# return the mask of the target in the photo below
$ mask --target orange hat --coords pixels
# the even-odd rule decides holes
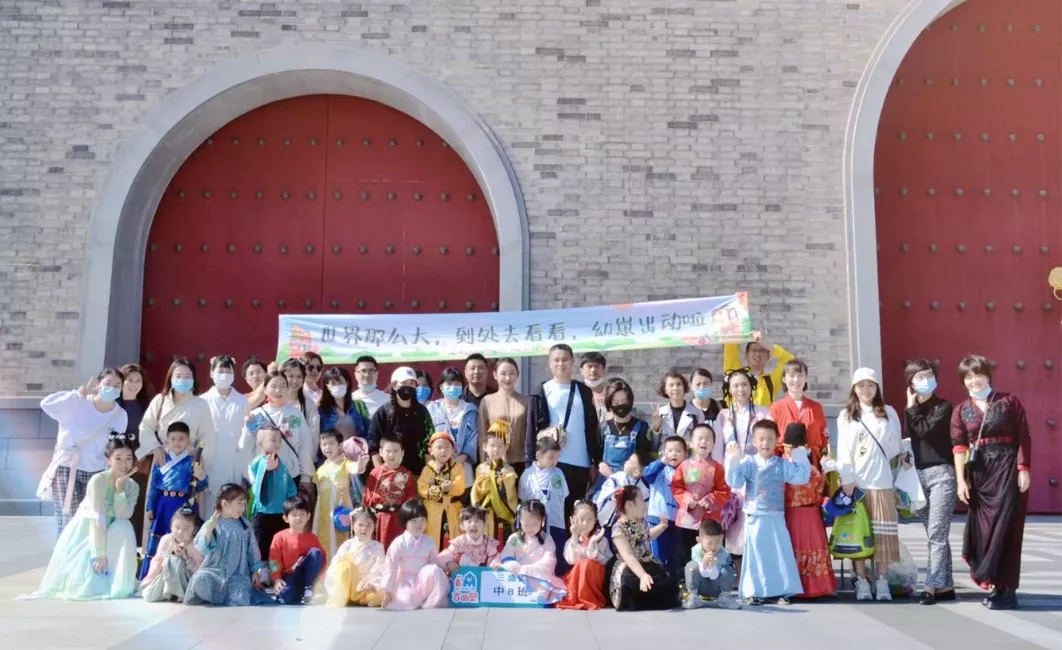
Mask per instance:
[[[452,447],[456,448],[456,443],[454,437],[449,431],[441,430],[437,431],[431,435],[428,441],[428,447],[436,441],[436,440],[441,438],[449,441]]]

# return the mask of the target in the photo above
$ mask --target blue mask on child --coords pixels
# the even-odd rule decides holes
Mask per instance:
[[[174,379],[172,382],[172,386],[173,390],[179,393],[189,393],[193,388],[193,379],[184,378],[182,379]]]
[[[449,384],[444,386],[443,386],[441,390],[444,397],[450,400],[454,400],[459,399],[464,389],[460,385],[454,384]]]
[[[98,393],[101,399],[108,402],[112,402],[118,399],[121,394],[121,388],[110,386],[101,386]]]
[[[432,391],[431,387],[425,386],[418,386],[416,389],[416,398],[419,403],[426,403],[430,399]]]
[[[704,400],[711,399],[713,392],[711,387],[705,387],[703,388],[698,388],[694,389],[694,395],[697,399]]]
[[[935,377],[930,378],[922,381],[915,381],[913,385],[915,392],[921,395],[930,395],[937,389],[937,383]]]

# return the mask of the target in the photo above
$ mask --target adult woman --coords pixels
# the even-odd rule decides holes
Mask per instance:
[[[983,602],[989,609],[1018,609],[1017,590],[1019,583],[1024,526],[1030,477],[1029,470],[1032,456],[1030,432],[1024,408],[1016,396],[994,391],[991,386],[991,368],[984,356],[970,355],[961,360],[957,371],[970,397],[956,406],[951,417],[951,436],[957,480],[957,497],[970,506],[964,535],[963,556],[969,564],[973,581],[991,593]]]
[[[76,390],[60,391],[41,400],[41,409],[58,422],[58,434],[53,457],[39,484],[37,494],[42,499],[50,497],[54,501],[57,535],[61,534],[72,518],[75,510],[85,498],[86,487],[91,477],[107,467],[105,452],[111,432],[125,434],[128,420],[125,411],[115,404],[121,393],[124,377],[117,368],[107,368]]]
[[[531,398],[516,391],[516,384],[519,378],[519,367],[513,358],[501,358],[494,363],[494,377],[498,386],[498,392],[484,396],[481,401],[478,413],[478,430],[484,433],[492,429],[496,431],[504,430],[508,448],[505,459],[520,476],[526,466],[525,444],[529,436],[534,437],[528,431],[529,421],[527,416]]]
[[[694,395],[691,404],[701,412],[701,422],[714,423],[721,409],[718,401],[713,398],[713,376],[707,369],[699,367],[693,370],[689,381],[690,387]]]
[[[934,370],[926,359],[915,359],[905,366],[907,393],[904,437],[911,439],[914,464],[927,500],[927,505],[917,513],[926,530],[929,550],[927,572],[919,603],[930,606],[939,600],[955,600],[949,535],[951,522],[956,500],[956,476],[953,460],[950,425],[953,411],[951,404],[935,395],[937,383]]]
[[[412,472],[415,476],[419,476],[425,464],[426,444],[432,432],[433,421],[425,406],[416,402],[416,387],[417,383],[415,371],[407,366],[401,366],[394,370],[391,377],[391,387],[390,402],[380,407],[372,417],[370,422],[368,442],[374,468],[384,463],[379,451],[381,437],[395,436],[401,441],[404,453],[402,464]]]
[[[162,465],[166,462],[164,442],[169,425],[180,420],[189,426],[191,442],[189,449],[195,449],[199,441],[209,441],[215,438],[213,419],[210,408],[206,401],[197,395],[198,385],[194,368],[187,358],[175,357],[166,374],[163,391],[152,399],[141,421],[139,433],[139,446],[136,452],[138,461],[151,455],[155,464]],[[200,512],[204,517],[209,515],[209,502],[200,500]]]
[[[625,486],[615,493],[616,511],[620,514],[613,528],[612,540],[617,556],[611,572],[609,583],[610,600],[617,611],[634,610],[663,610],[677,607],[680,602],[680,591],[675,581],[657,561],[650,550],[650,540],[660,535],[669,525],[665,521],[650,529],[646,521],[646,503],[638,486]]]
[[[633,390],[626,381],[614,377],[605,385],[604,412],[611,416],[602,422],[600,436],[603,444],[602,459],[598,467],[599,478],[594,491],[604,483],[604,479],[616,472],[621,471],[628,458],[637,452],[641,458],[648,458],[652,442],[649,426],[646,422],[634,416],[633,410],[634,402]]]
[[[369,416],[367,407],[362,401],[353,398],[352,380],[350,375],[343,367],[333,367],[324,373],[323,381],[325,389],[320,400],[318,409],[320,424],[320,430],[336,429],[338,425],[342,427],[341,421],[349,420],[355,435],[361,438],[366,438],[368,434]]]
[[[305,367],[302,362],[296,359],[288,359],[280,366],[279,371],[285,375],[288,381],[289,391],[289,399],[293,405],[299,408],[305,419],[310,431],[311,441],[311,447],[314,451],[312,456],[316,457],[316,451],[319,447],[320,429],[320,417],[316,403],[305,389],[304,384],[306,373]]]
[[[754,404],[752,400],[758,385],[758,380],[748,368],[729,371],[724,378],[723,394],[726,407],[720,411],[714,427],[717,434],[712,456],[717,462],[724,462],[723,448],[732,442],[737,444],[744,455],[755,456],[758,452],[753,439],[752,430],[756,422],[771,419],[767,407]],[[745,543],[745,530],[746,516],[742,505],[744,498],[744,487],[731,491],[738,502],[734,520],[726,530],[726,548],[733,558],[736,575],[740,575],[741,564]]]
[[[662,378],[657,393],[668,400],[668,404],[658,406],[651,415],[650,424],[654,439],[653,446],[654,450],[659,448],[663,440],[676,435],[689,441],[691,432],[694,426],[702,421],[703,415],[699,409],[686,402],[685,396],[689,391],[689,384],[684,376],[672,370]]]
[[[790,423],[799,423],[806,426],[806,444],[812,466],[818,467],[822,456],[830,454],[826,418],[822,405],[806,396],[808,369],[804,361],[794,358],[782,364],[782,380],[786,388],[786,393],[782,398],[771,405],[769,411],[771,419],[776,422],[780,430],[784,432]],[[781,439],[777,453],[783,455]]]
[[[837,418],[838,440],[837,464],[843,491],[850,496],[857,486],[865,493],[863,501],[868,511],[874,536],[874,572],[877,577],[875,588],[876,600],[891,601],[891,592],[886,577],[888,566],[899,562],[898,522],[891,461],[900,454],[901,429],[899,419],[893,408],[884,404],[876,371],[868,367],[855,370],[846,407]],[[873,599],[865,560],[854,560],[855,586],[857,600],[864,601]]]
[[[264,423],[277,428],[282,433],[282,443],[279,458],[292,478],[300,482],[300,489],[306,492],[310,491],[315,470],[313,460],[315,454],[309,426],[298,404],[292,402],[289,381],[284,373],[274,372],[266,376],[264,386],[265,402],[260,406],[251,410],[242,429],[239,446],[240,450],[253,456],[257,454],[257,429]],[[295,388],[301,388],[301,379]]]
[[[302,354],[299,359],[305,368],[305,380],[303,386],[304,393],[314,405],[319,405],[323,395],[323,391],[320,385],[324,364],[322,357],[318,353],[311,351],[307,351]]]
[[[434,392],[434,385],[431,377],[429,373],[420,369],[415,370],[417,380],[416,397],[418,403],[428,405]]]
[[[214,427],[214,438],[204,441],[203,463],[208,477],[208,487],[204,498],[206,503],[211,504],[216,502],[217,491],[222,485],[230,483],[240,484],[248,479],[248,471],[253,455],[249,450],[240,451],[239,445],[248,405],[248,399],[232,388],[235,377],[235,359],[230,355],[219,355],[210,360],[210,375],[214,386],[201,396],[209,407]]]
[[[139,427],[144,414],[154,394],[154,390],[142,367],[137,364],[125,364],[119,369],[123,376],[122,391],[117,403],[126,413],[127,417],[126,439],[130,441],[134,451],[139,435]],[[138,498],[130,520],[135,532],[138,546],[142,544],[144,533],[144,514],[148,480],[152,462],[146,459],[141,464],[133,478],[139,487]]]
[[[430,402],[427,407],[433,423],[433,431],[447,431],[453,436],[455,443],[454,462],[463,466],[465,474],[465,485],[470,489],[474,479],[473,466],[477,462],[479,433],[478,424],[478,410],[475,405],[462,399],[464,392],[462,373],[455,368],[445,368],[439,377],[439,384],[443,398]]]

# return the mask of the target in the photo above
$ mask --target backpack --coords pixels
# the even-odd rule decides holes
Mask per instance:
[[[829,549],[832,556],[839,559],[863,559],[870,558],[874,553],[874,538],[868,513],[866,507],[861,501],[857,501],[852,513],[836,517],[832,527],[829,542]]]

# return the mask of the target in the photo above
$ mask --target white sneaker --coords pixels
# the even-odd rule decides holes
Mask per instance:
[[[714,605],[718,608],[730,610],[738,610],[742,609],[742,604],[738,602],[729,594],[722,594],[714,601]]]
[[[890,587],[885,576],[879,576],[876,583],[876,601],[891,601],[892,599]]]
[[[870,585],[866,579],[862,577],[857,577],[855,581],[855,592],[857,601],[872,601],[873,597]]]
[[[682,605],[683,609],[697,609],[705,607],[706,605],[699,595],[694,594],[690,594],[683,600]]]

